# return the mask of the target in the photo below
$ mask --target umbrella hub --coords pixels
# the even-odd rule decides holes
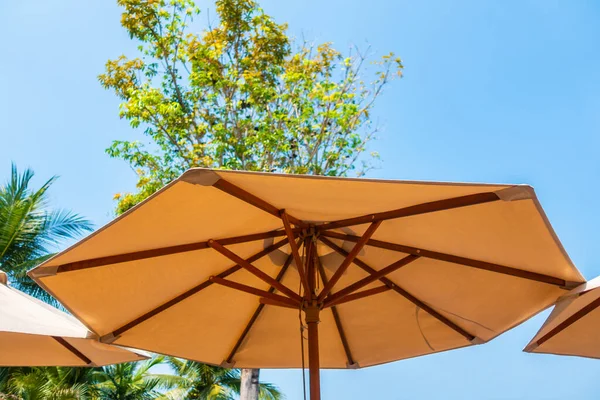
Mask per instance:
[[[320,314],[321,308],[320,310],[319,304],[318,306],[314,300],[309,306],[305,307],[303,307],[305,314],[305,320],[307,324],[315,323],[319,323],[320,321]]]

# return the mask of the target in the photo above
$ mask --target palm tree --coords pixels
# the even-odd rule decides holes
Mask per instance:
[[[7,399],[15,398],[27,400],[90,400],[97,399],[98,391],[94,384],[94,374],[96,373],[93,369],[85,368],[53,367],[21,367],[17,368],[0,368],[0,390]]]
[[[41,367],[37,368],[22,367],[18,368],[0,368],[0,400],[4,398],[10,399],[14,398],[28,400],[139,400],[162,399],[180,399],[168,390],[179,381],[179,377],[172,375],[155,374],[150,369],[164,362],[164,356],[158,356],[145,361],[136,363],[128,363],[98,368]]]
[[[189,400],[231,400],[236,398],[240,391],[240,371],[237,369],[230,369],[213,366],[194,361],[183,360],[175,357],[169,357],[168,362],[180,379],[175,382],[179,388],[177,392],[178,398]],[[274,385],[266,383],[260,383],[259,390],[259,400],[278,400],[283,399],[283,395],[279,391]]]
[[[48,190],[55,181],[56,177],[49,179],[37,190],[30,189],[30,184],[34,174],[32,170],[26,169],[21,175],[13,163],[8,181],[0,187],[0,268],[9,275],[14,286],[44,300],[57,304],[54,300],[27,277],[26,270],[49,257],[52,250],[63,241],[73,238],[92,229],[91,222],[71,212],[63,210],[48,210]],[[90,380],[92,369],[49,367],[47,368],[0,368],[0,398],[16,398],[30,400],[47,399],[51,400],[76,399],[84,400],[94,398],[94,388]]]
[[[58,177],[53,177],[48,180],[37,190],[30,189],[30,184],[34,174],[31,169],[26,169],[21,175],[13,163],[10,177],[6,183],[0,187],[0,268],[8,274],[18,288],[45,300],[50,300],[50,297],[26,276],[26,270],[47,258],[57,245],[66,240],[72,239],[92,229],[92,224],[80,216],[69,211],[61,210],[48,210],[48,190]]]
[[[121,364],[104,367],[96,372],[94,380],[99,393],[99,398],[107,400],[135,400],[168,399],[173,398],[173,394],[167,390],[172,389],[178,381],[176,376],[165,374],[156,374],[151,371],[152,368],[164,362],[164,356],[158,356],[142,362]]]

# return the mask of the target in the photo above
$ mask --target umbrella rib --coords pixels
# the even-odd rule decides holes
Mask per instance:
[[[279,295],[247,285],[225,279],[218,277],[211,277],[210,280],[215,283],[224,286],[240,291],[276,301],[295,307],[300,308],[301,303],[287,297]]]
[[[233,364],[233,358],[239,349],[241,345],[249,333],[251,329],[261,313],[266,303],[262,303],[263,299],[261,298],[261,302],[250,319],[231,351],[226,359],[226,364]],[[293,258],[291,254],[287,258],[283,266],[275,279],[278,281],[282,280],[284,275],[289,267]],[[272,285],[267,292],[274,293],[276,289]],[[267,302],[270,299],[264,298]],[[285,305],[287,306],[287,302]]]
[[[486,192],[424,203],[394,210],[370,214],[321,224],[316,226],[319,231],[363,224],[378,221],[401,218],[410,216],[463,207],[492,202],[500,200],[499,196],[495,193],[491,192]]]
[[[392,288],[384,284],[384,285],[369,289],[350,294],[330,301],[323,304],[322,308],[328,308],[337,305],[360,299],[374,295],[391,290]]]
[[[55,340],[77,357],[82,361],[88,366],[93,365],[92,361],[88,358],[81,352],[69,343],[63,338],[58,336],[53,336],[51,337]]]
[[[183,293],[157,307],[128,323],[115,330],[110,334],[105,336],[116,337],[173,306],[212,285],[214,283],[209,279],[197,285]],[[275,250],[283,246],[287,243],[287,239],[282,239],[248,258],[246,261],[253,262],[258,260]],[[224,278],[243,268],[237,264],[216,275],[221,278]]]
[[[329,303],[337,303],[342,298],[381,278],[405,266],[418,259],[420,256],[409,255],[374,273],[371,273],[366,277],[329,296],[325,299],[324,306],[325,306]]]
[[[284,230],[287,236],[290,246],[292,255],[299,273],[301,282],[306,296],[310,294],[309,286],[302,259],[300,256],[298,245],[295,239],[294,233],[289,221],[289,215],[283,209],[280,215],[284,226]]]
[[[260,198],[229,182],[221,178],[212,185],[216,188],[251,205],[264,211],[280,219],[280,210],[274,206]],[[301,227],[308,227],[308,224],[292,216],[288,215],[289,220],[295,225]]]
[[[473,341],[476,337],[465,330],[447,318],[442,315],[434,309],[399,286],[390,279],[385,277],[382,277],[378,280],[402,296],[431,315],[450,328],[460,334],[468,340]],[[325,244],[341,255],[344,256],[349,253],[325,237],[320,236],[319,239]],[[373,274],[377,272],[376,270],[358,258],[355,258],[354,263],[368,273]]]
[[[570,317],[566,319],[546,334],[536,341],[538,347],[567,328],[584,317],[591,312],[596,309],[600,306],[600,297],[579,310]]]
[[[334,304],[331,309],[334,320],[340,339],[346,355],[348,367],[349,366],[357,365],[352,354],[340,317],[337,309]],[[317,264],[318,270],[324,285],[327,284],[328,280],[324,269],[322,265],[318,256],[317,257]]]
[[[287,287],[242,258],[227,248],[217,241],[213,240],[209,240],[208,245],[224,256],[235,262],[243,268],[263,281],[273,286],[289,298],[301,303],[303,298]]]
[[[199,242],[173,246],[120,254],[116,255],[85,260],[63,264],[57,267],[57,273],[73,271],[120,263],[127,262],[192,251],[200,250],[209,248],[208,241]],[[279,230],[247,235],[219,239],[219,242],[224,245],[238,244],[265,239],[285,236],[286,232]],[[294,234],[300,231],[298,229],[293,229]]]
[[[371,222],[371,224],[356,243],[352,250],[345,256],[345,258],[341,264],[327,284],[326,283],[318,297],[318,301],[322,302],[352,262],[380,225],[381,221]]]
[[[292,309],[297,310],[302,306],[297,304],[292,306],[291,303],[284,303],[277,300],[262,297],[259,299],[259,303],[263,305],[269,305]]]
[[[502,265],[449,254],[409,246],[370,239],[366,244],[370,246],[400,252],[451,263],[489,271],[535,281],[555,285],[565,289],[571,283],[562,279],[542,274]],[[357,236],[339,233],[330,231],[321,232],[322,236],[355,242],[361,238]]]

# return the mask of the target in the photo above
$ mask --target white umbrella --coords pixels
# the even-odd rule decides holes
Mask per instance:
[[[142,352],[137,353],[122,347],[109,345],[98,342],[93,334],[75,318],[39,300],[8,286],[6,274],[0,271],[0,366],[97,366],[141,360],[148,357]]]

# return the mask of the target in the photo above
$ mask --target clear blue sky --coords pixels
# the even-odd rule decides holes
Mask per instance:
[[[594,254],[600,240],[599,186],[600,106],[600,3],[582,0],[438,1],[329,0],[263,1],[263,7],[280,22],[289,22],[291,34],[321,41],[333,41],[338,48],[369,42],[380,54],[392,50],[404,58],[406,77],[389,88],[375,110],[386,129],[375,146],[385,162],[369,176],[386,178],[523,183],[533,184],[558,234],[575,263],[588,279],[600,275],[600,261]],[[103,152],[112,140],[139,137],[117,114],[118,100],[99,86],[96,79],[107,59],[135,48],[119,25],[120,12],[114,1],[24,0],[0,2],[0,121],[0,180],[8,175],[11,159],[22,167],[31,166],[42,179],[58,173],[61,177],[53,191],[53,203],[90,217],[99,227],[112,217],[114,193],[134,189],[135,176],[124,163],[109,159]],[[414,399],[522,399],[595,398],[600,372],[600,361],[553,356],[531,355],[520,352],[545,319],[546,312],[488,344],[357,371],[334,371],[322,373],[324,399]],[[264,371],[262,377],[279,385],[291,400],[301,399],[301,376],[298,370]],[[203,10],[211,3],[198,1]]]

